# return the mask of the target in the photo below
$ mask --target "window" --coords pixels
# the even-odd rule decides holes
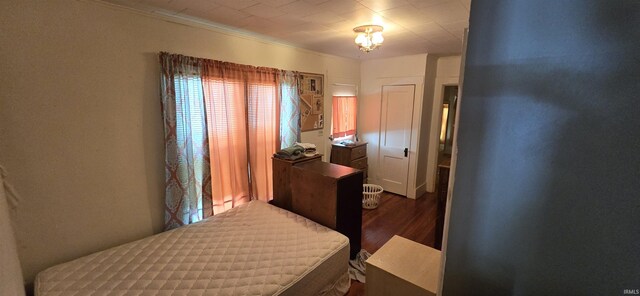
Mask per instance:
[[[333,110],[332,123],[333,127],[332,136],[335,138],[353,135],[356,133],[356,124],[357,102],[357,98],[354,96],[333,96]]]
[[[253,75],[254,80],[230,78],[207,77],[203,79],[207,109],[207,118],[211,165],[212,196],[214,213],[222,212],[253,199],[267,201],[272,198],[272,182],[270,157],[275,153],[277,140],[276,99],[277,89],[274,79],[258,79]]]
[[[169,229],[194,222],[252,200],[272,200],[272,164],[271,157],[281,146],[281,142],[290,145],[299,139],[299,98],[297,94],[298,73],[270,68],[260,67],[161,53],[160,60],[162,66],[161,89],[162,108],[165,131],[166,208],[165,227]]]

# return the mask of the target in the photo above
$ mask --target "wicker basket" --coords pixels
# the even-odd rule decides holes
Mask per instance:
[[[383,188],[381,186],[373,184],[363,184],[363,196],[362,205],[364,209],[374,209],[378,207],[380,199],[381,193],[383,192]]]

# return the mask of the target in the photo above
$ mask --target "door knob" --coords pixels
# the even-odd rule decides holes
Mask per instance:
[[[407,157],[408,157],[408,148],[405,148],[404,151],[404,156]]]

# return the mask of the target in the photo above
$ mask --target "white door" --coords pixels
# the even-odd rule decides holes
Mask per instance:
[[[381,186],[387,191],[401,195],[406,196],[407,192],[411,134],[412,124],[413,108],[415,93],[415,85],[384,85],[382,88],[382,100],[381,117],[379,170],[380,172]]]

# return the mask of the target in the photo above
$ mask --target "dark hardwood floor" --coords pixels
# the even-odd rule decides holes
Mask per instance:
[[[437,211],[435,193],[427,193],[421,197],[415,200],[390,193],[384,192],[381,197],[380,205],[377,209],[371,210],[363,209],[362,224],[362,248],[373,254],[389,240],[395,235],[398,235],[422,244],[432,247],[434,246]],[[364,295],[365,291],[364,284],[356,281],[352,281],[350,290],[346,296],[355,296]]]

